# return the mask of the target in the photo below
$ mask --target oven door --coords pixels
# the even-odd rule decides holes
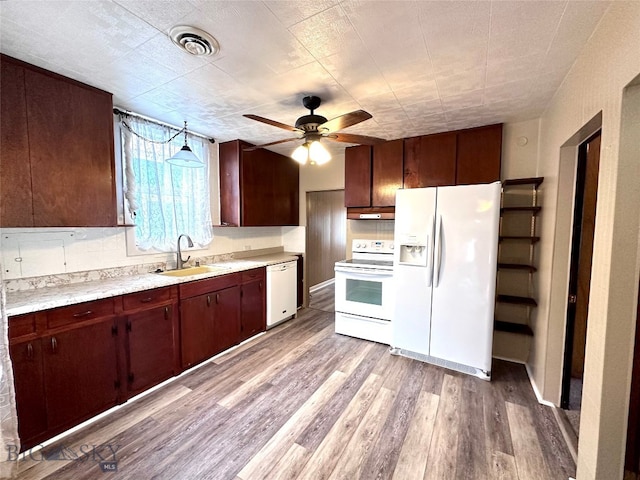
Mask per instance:
[[[351,314],[392,321],[394,292],[392,283],[393,279],[393,271],[379,270],[372,268],[359,268],[335,266],[335,311]]]

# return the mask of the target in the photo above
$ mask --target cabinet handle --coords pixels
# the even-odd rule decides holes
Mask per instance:
[[[207,295],[207,306],[210,306],[211,304],[211,299],[210,295]]]
[[[259,283],[259,290],[261,291],[263,287],[263,283],[261,280]]]
[[[165,314],[165,319],[169,319],[169,307],[167,306],[166,305],[164,310]]]
[[[86,310],[88,311],[73,314],[74,319],[75,318],[79,318],[84,317],[88,315],[90,315],[94,312],[91,310]]]
[[[141,303],[148,303],[152,301],[152,297],[146,297],[148,298],[140,299]]]
[[[51,341],[52,353],[56,353],[57,351],[57,340],[55,337],[51,337]]]
[[[216,297],[216,304],[219,304],[219,295],[217,292]]]
[[[28,343],[27,348],[27,358],[28,360],[32,360],[34,356],[34,354],[33,347],[31,343]]]

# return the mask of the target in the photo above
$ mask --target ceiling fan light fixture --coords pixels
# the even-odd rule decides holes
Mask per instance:
[[[311,165],[315,164],[320,165],[324,164],[331,160],[331,156],[327,149],[324,147],[320,141],[312,141],[309,147],[309,158]]]
[[[309,158],[309,150],[306,142],[296,148],[291,155],[292,160],[293,159],[301,165],[305,165]]]
[[[204,167],[204,163],[195,155],[188,145],[187,140],[187,123],[185,120],[183,129],[184,133],[184,144],[178,152],[166,160],[165,161],[171,165],[179,167],[194,168],[200,168]]]

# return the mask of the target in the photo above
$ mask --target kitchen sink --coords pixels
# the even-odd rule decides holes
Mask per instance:
[[[228,271],[229,267],[209,265],[205,265],[201,266],[197,266],[189,267],[177,270],[168,270],[163,272],[159,272],[160,275],[171,276],[176,277],[180,277],[203,274],[208,273],[215,273],[219,272]]]

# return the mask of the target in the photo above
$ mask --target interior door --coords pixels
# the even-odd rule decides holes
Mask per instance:
[[[333,190],[331,191],[318,191],[308,192],[306,197],[307,217],[306,257],[307,261],[307,286],[312,287],[334,278],[334,263],[345,258],[346,246],[346,225],[345,190]]]
[[[501,189],[500,181],[493,184],[438,187],[437,199],[432,311],[430,355],[435,357],[478,368],[487,372],[491,371],[491,359],[494,315],[500,195]]]
[[[600,131],[579,147],[574,210],[570,272],[567,314],[567,330],[562,395],[562,408],[568,408],[572,378],[582,378],[584,367],[588,308],[596,208],[600,150]]]

